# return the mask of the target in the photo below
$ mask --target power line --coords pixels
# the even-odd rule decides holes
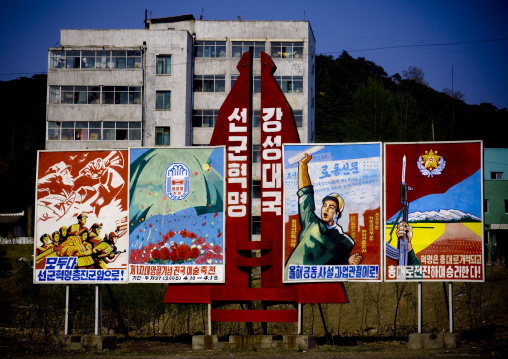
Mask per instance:
[[[463,44],[480,43],[487,42],[504,41],[508,40],[508,37],[504,38],[495,39],[479,40],[468,41],[454,42],[443,43],[427,44],[423,44],[403,45],[389,46],[373,48],[353,50],[346,50],[347,53],[354,52],[369,51],[389,49],[404,48],[424,47],[439,46],[458,45]],[[336,51],[334,52],[328,52],[324,54],[339,53],[343,51]]]
[[[20,75],[27,75],[34,74],[32,75],[39,74],[47,74],[47,71],[42,71],[40,72],[31,72],[13,73],[6,73],[0,74],[0,76]]]
[[[508,40],[508,36],[504,38],[466,41],[454,42],[443,43],[425,44],[401,45],[372,48],[352,50],[345,50],[347,53],[355,52],[370,51],[390,49],[405,48],[425,47],[440,46],[456,45],[478,43],[504,41]],[[47,74],[47,71],[42,72],[33,72],[11,73],[6,73],[0,74],[0,76],[24,75],[37,74]],[[342,51],[325,52],[320,54],[325,54],[342,53],[344,50]],[[189,62],[184,62],[182,63],[174,63],[171,65],[187,65]],[[156,67],[154,66],[145,66],[148,67]]]

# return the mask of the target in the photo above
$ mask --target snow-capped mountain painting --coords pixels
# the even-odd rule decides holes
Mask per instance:
[[[481,221],[481,218],[478,217],[469,213],[465,213],[459,210],[449,209],[451,210],[444,210],[442,209],[438,211],[428,211],[422,212],[418,211],[408,214],[408,222],[416,222],[435,221],[442,222],[453,221],[457,221],[462,219],[466,217],[471,219],[471,221]]]

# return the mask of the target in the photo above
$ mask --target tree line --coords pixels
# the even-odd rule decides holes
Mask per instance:
[[[483,140],[486,148],[502,148],[506,146],[501,129],[508,119],[507,108],[499,109],[489,103],[469,105],[463,101],[464,93],[445,88],[442,93],[429,87],[424,78],[423,69],[411,66],[400,74],[388,76],[383,68],[362,57],[355,59],[344,50],[338,58],[322,55],[316,56],[315,85],[315,142],[320,143],[363,142],[374,141],[395,142]],[[31,78],[23,77],[9,81],[0,81],[0,101],[5,112],[0,133],[0,187],[12,189],[1,193],[0,212],[19,212],[34,204],[34,187],[37,150],[43,150],[45,146],[47,75],[35,75]]]
[[[508,120],[508,112],[506,108],[500,109],[489,103],[482,103],[478,105],[468,105],[463,100],[465,94],[445,88],[440,92],[430,88],[424,78],[423,70],[413,66],[399,74],[388,76],[383,68],[362,57],[355,59],[345,51],[337,58],[322,55],[316,56],[316,92],[315,96],[316,134],[316,142],[361,142],[372,141],[397,142],[484,140],[484,147],[501,148],[506,147],[501,128]]]

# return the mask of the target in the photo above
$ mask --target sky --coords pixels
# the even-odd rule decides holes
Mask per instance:
[[[508,1],[502,0],[414,0],[410,1],[394,0],[306,0],[260,0],[247,2],[235,0],[140,1],[118,0],[94,2],[26,0],[3,2],[0,17],[1,36],[0,41],[0,80],[5,81],[23,76],[30,77],[37,73],[47,73],[49,47],[59,46],[60,29],[142,29],[146,8],[150,19],[191,13],[198,20],[202,14],[204,20],[237,20],[239,15],[242,20],[309,20],[316,40],[316,53],[338,57],[344,49],[354,58],[362,57],[384,68],[388,75],[401,74],[411,66],[423,69],[425,81],[435,90],[442,91],[446,87],[463,93],[465,102],[469,104],[491,103],[498,108],[508,108]]]

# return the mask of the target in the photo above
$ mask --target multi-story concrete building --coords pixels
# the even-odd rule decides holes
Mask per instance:
[[[170,146],[177,147],[209,144],[218,112],[238,75],[236,67],[241,56],[246,51],[252,51],[254,56],[253,71],[253,160],[259,162],[260,138],[260,51],[271,55],[277,67],[275,76],[293,110],[302,142],[314,142],[314,93],[315,41],[310,24],[306,21],[213,21],[196,20],[191,15],[145,20],[145,29],[102,30],[61,30],[60,47],[49,49],[47,124],[46,150],[122,148],[146,146]],[[254,197],[258,196],[260,181],[259,166],[254,165],[253,172]],[[260,211],[254,200],[254,216]],[[254,217],[254,231],[256,233],[258,217]]]
[[[485,236],[487,244],[488,254],[488,259],[493,263],[499,263],[508,260],[508,149],[502,148],[486,148],[484,151],[484,214]]]

